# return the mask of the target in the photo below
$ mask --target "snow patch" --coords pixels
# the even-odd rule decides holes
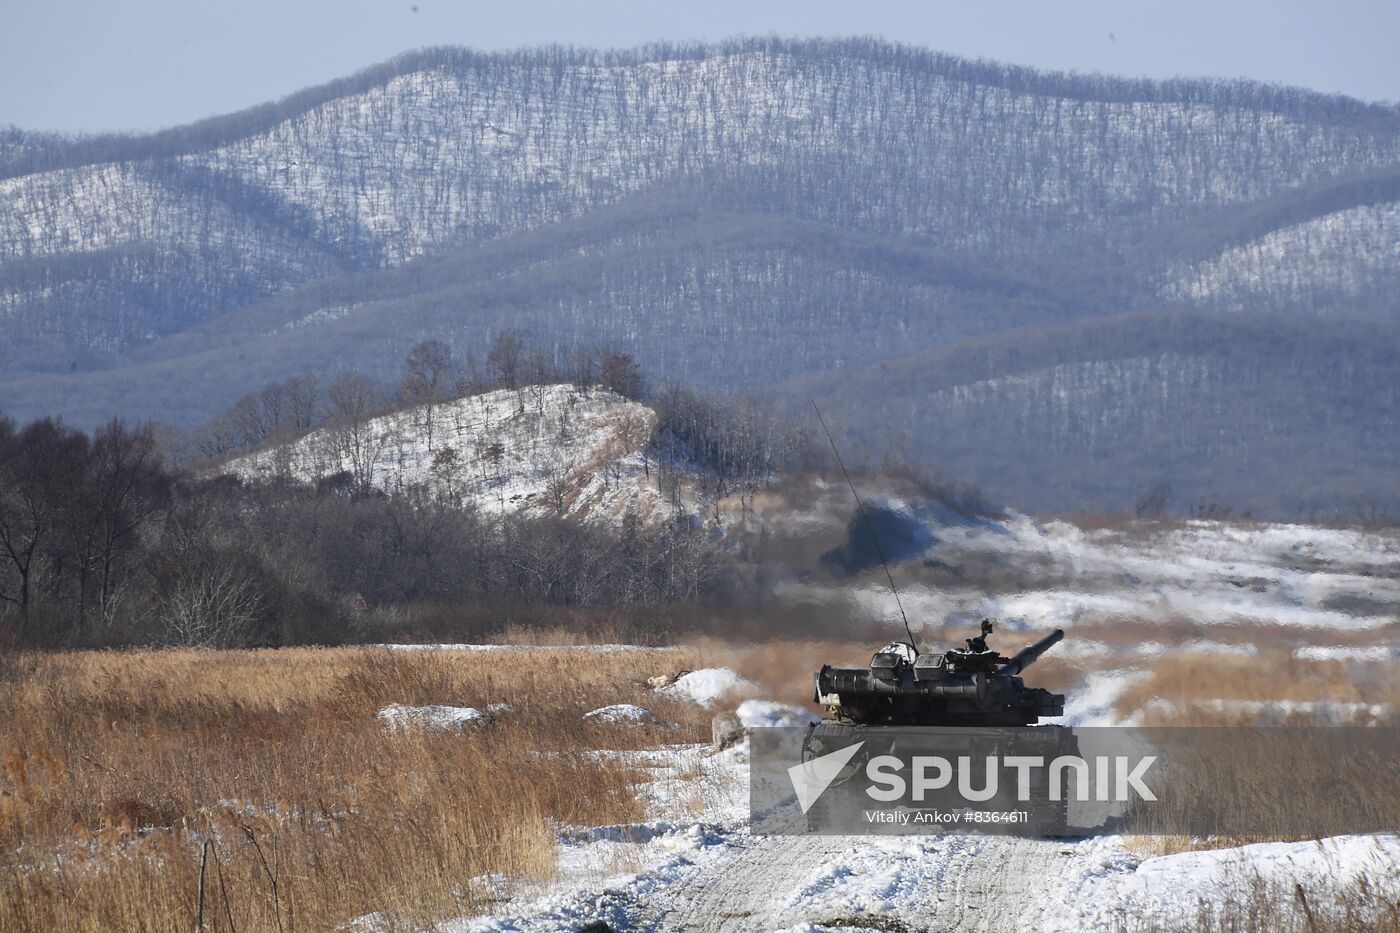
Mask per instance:
[[[1161,698],[1154,698],[1146,703],[1140,713],[1156,713],[1168,717],[1176,716],[1184,710],[1204,712],[1241,719],[1257,725],[1278,725],[1302,720],[1311,725],[1340,726],[1390,721],[1392,710],[1389,704],[1351,702],[1327,700],[1308,701],[1284,699],[1278,700],[1249,700],[1225,698],[1199,698],[1184,704]]]
[[[712,708],[728,695],[757,689],[757,685],[729,668],[708,668],[689,672],[681,676],[672,684],[659,690],[663,694],[692,701],[705,708]]]
[[[1292,656],[1297,660],[1320,661],[1370,662],[1382,662],[1400,659],[1400,647],[1388,645],[1351,646],[1335,645],[1311,645],[1295,648]]]
[[[414,706],[392,704],[379,710],[376,717],[391,731],[403,731],[417,728],[428,730],[460,729],[480,724],[487,715],[477,708],[440,705]]]
[[[592,710],[584,714],[583,719],[590,722],[618,725],[635,725],[656,722],[656,716],[646,708],[631,704],[616,704]]]
[[[1328,893],[1357,884],[1363,879],[1393,899],[1400,890],[1400,837],[1393,835],[1350,835],[1303,842],[1266,843],[1148,858],[1135,865],[1125,857],[1081,860],[1078,875],[1069,879],[1064,902],[1069,911],[1057,915],[1049,930],[1121,929],[1129,921],[1151,918],[1155,929],[1195,928],[1202,913],[1228,913],[1231,903],[1245,908],[1260,883],[1279,894],[1278,905],[1284,912],[1300,909],[1293,897],[1294,885],[1300,885],[1316,905],[1326,901]]]
[[[1314,526],[1197,520],[1160,526],[1142,524],[1110,529],[1085,529],[1063,521],[1036,522],[1015,514],[1002,522],[996,535],[974,528],[940,527],[939,542],[926,553],[949,567],[1016,567],[1022,570],[1001,593],[981,580],[966,585],[908,586],[901,594],[910,615],[956,623],[988,617],[1000,620],[1000,631],[1066,629],[1071,637],[1056,654],[1149,655],[1155,652],[1250,653],[1249,637],[1203,638],[1175,648],[1155,641],[1120,647],[1103,644],[1074,648],[1075,626],[1148,627],[1159,624],[1174,628],[1187,621],[1244,634],[1259,626],[1357,631],[1389,628],[1400,605],[1400,536],[1387,532],[1323,528]],[[778,596],[794,601],[845,600],[856,604],[856,610],[880,618],[898,618],[898,610],[887,587],[791,583],[778,585]]]

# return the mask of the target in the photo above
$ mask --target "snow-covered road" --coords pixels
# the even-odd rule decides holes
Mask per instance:
[[[1387,897],[1400,897],[1400,837],[1389,835],[1339,837],[1319,842],[1275,843],[1147,858],[1118,836],[1063,840],[988,836],[818,837],[751,835],[747,825],[747,743],[712,756],[696,745],[626,754],[656,776],[644,791],[658,812],[673,811],[674,817],[624,827],[566,828],[561,834],[560,877],[539,889],[502,891],[501,909],[495,916],[466,918],[441,928],[452,933],[519,931],[573,932],[599,921],[618,931],[804,931],[846,930],[1113,931],[1149,924],[1155,929],[1195,929],[1203,912],[1247,903],[1259,878],[1274,886],[1283,913],[1290,912],[1295,884],[1324,904],[1330,892],[1363,876]],[[688,796],[698,787],[705,789],[703,806]],[[673,808],[687,798],[686,816]]]
[[[966,836],[899,839],[836,837],[744,837],[724,855],[677,877],[675,881],[638,903],[629,918],[634,929],[665,931],[769,931],[807,927],[849,927],[889,930],[1020,930],[1043,928],[1064,880],[1063,867],[1075,856],[1078,845],[1048,840]]]

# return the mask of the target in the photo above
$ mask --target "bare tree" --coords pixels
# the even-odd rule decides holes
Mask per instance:
[[[602,362],[598,381],[606,388],[626,398],[637,399],[641,397],[643,385],[641,369],[630,355],[621,353],[611,355]]]
[[[451,350],[447,345],[437,340],[424,340],[415,345],[409,353],[405,361],[402,389],[405,400],[411,404],[422,408],[425,416],[428,448],[431,453],[434,445],[435,410],[438,404],[445,400],[455,385],[455,366]]]
[[[459,504],[461,500],[460,480],[464,467],[461,456],[455,448],[447,446],[438,450],[432,457],[430,472],[437,484],[439,493],[444,499]]]
[[[0,418],[0,558],[7,573],[0,577],[0,600],[15,605],[19,611],[21,635],[31,635],[31,615],[41,566],[59,544],[66,523],[76,505],[74,492],[81,488],[88,444],[87,438],[48,418],[33,422],[17,433],[11,420]]]
[[[238,432],[228,415],[221,415],[194,431],[190,443],[202,457],[211,460],[217,460],[238,449]]]
[[[569,501],[569,495],[576,483],[575,462],[572,458],[565,462],[556,462],[548,464],[545,471],[545,499],[559,517],[564,514]]]
[[[134,544],[144,528],[166,507],[171,484],[162,467],[160,450],[149,424],[129,432],[120,420],[113,420],[98,430],[91,443],[80,528],[84,528],[79,563],[84,580],[80,588],[80,617],[86,614],[87,592],[86,577],[91,574],[97,577],[97,609],[102,620],[110,623],[123,575],[120,566],[123,557],[132,553]]]
[[[249,643],[264,609],[264,601],[256,582],[234,566],[219,562],[215,562],[186,580],[181,581],[164,599],[160,611],[160,621],[171,641],[178,644],[208,647],[239,647]]]
[[[524,337],[520,332],[513,329],[507,329],[498,334],[487,355],[486,362],[489,370],[503,387],[513,389],[518,388],[520,384],[525,343]]]
[[[307,373],[284,381],[286,404],[286,422],[297,433],[308,431],[314,424],[321,386],[319,376],[312,373]]]
[[[352,474],[357,494],[368,494],[373,486],[375,468],[381,455],[391,442],[390,433],[373,423],[379,408],[373,384],[362,374],[351,372],[338,378],[327,391],[327,433],[342,465]]]
[[[597,384],[599,364],[597,351],[588,348],[576,347],[570,352],[568,366],[570,379],[578,390],[585,393]]]
[[[233,431],[234,444],[236,448],[247,448],[255,446],[271,433],[272,429],[265,417],[258,394],[249,394],[240,399],[228,412],[225,416]]]

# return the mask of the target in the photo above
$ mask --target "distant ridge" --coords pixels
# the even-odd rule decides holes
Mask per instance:
[[[1161,431],[1198,451],[1204,469],[1225,468],[1191,430],[1200,413],[1254,403],[1252,379],[1216,367],[1234,352],[1262,379],[1268,363],[1256,351],[1275,332],[1327,405],[1289,437],[1321,443],[1389,423],[1388,395],[1349,392],[1344,353],[1371,361],[1400,319],[1400,108],[1246,81],[1152,81],[1035,71],[868,39],[769,39],[603,51],[557,47],[493,53],[427,48],[259,107],[144,136],[63,137],[5,130],[0,143],[0,370],[6,410],[22,418],[53,412],[88,426],[116,414],[194,426],[262,384],[308,370],[330,375],[351,367],[388,380],[412,342],[437,337],[464,359],[481,353],[503,329],[522,329],[556,361],[600,344],[624,349],[660,381],[713,391],[772,394],[796,380],[859,372],[855,409],[917,419],[918,406],[895,405],[919,379],[892,381],[902,359],[919,359],[948,379],[974,358],[988,371],[1030,353],[1033,333],[1101,334],[1088,357],[1047,363],[1106,380],[1079,388],[1084,421],[1112,419],[1112,380],[1137,378],[1106,365],[1133,341],[1226,342],[1194,358],[1212,374]],[[1349,453],[1358,466],[1330,490],[1321,466],[1281,478],[1283,500],[1317,504],[1382,486],[1385,445],[1363,444]],[[1066,452],[1054,502],[1121,501],[1124,491],[1075,479],[1089,474]],[[1147,439],[1126,437],[1094,452],[1091,465],[1119,462]],[[1275,433],[1242,432],[1234,460],[1263,456]],[[922,465],[979,462],[913,446]],[[1144,308],[1134,325],[1096,324]],[[1267,376],[1275,394],[1287,394],[1286,372]]]
[[[829,52],[876,61],[892,55],[911,56],[930,72],[956,80],[973,80],[1017,92],[1050,93],[1060,97],[1109,102],[1172,102],[1217,104],[1227,95],[1230,106],[1252,107],[1312,120],[1349,122],[1364,118],[1392,127],[1400,124],[1400,105],[1366,101],[1346,95],[1324,93],[1300,87],[1240,79],[1184,78],[1160,80],[1045,70],[976,58],[968,58],[874,38],[844,39],[754,37],[714,43],[650,43],[628,49],[600,50],[564,45],[529,47],[511,51],[483,51],[461,46],[438,46],[409,51],[347,76],[297,91],[274,101],[148,133],[67,134],[26,131],[18,126],[0,130],[0,178],[109,161],[127,161],[189,154],[261,132],[327,102],[378,88],[394,78],[427,69],[466,73],[475,68],[506,63],[627,67],[650,62],[687,61],[754,52],[803,54]]]
[[[1366,514],[1400,515],[1400,497],[1390,465],[1400,454],[1400,327],[1347,318],[1318,322],[1278,317],[1139,312],[991,336],[858,368],[802,377],[775,391],[795,412],[810,398],[819,398],[857,450],[889,451],[957,477],[974,477],[981,491],[1014,507],[1038,512],[1131,511],[1154,490],[1175,513],[1243,513],[1294,520]]]

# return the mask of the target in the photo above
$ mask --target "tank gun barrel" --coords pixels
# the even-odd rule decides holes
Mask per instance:
[[[1017,675],[1032,664],[1044,653],[1065,637],[1062,629],[1057,629],[1048,636],[1023,649],[1007,661],[998,669],[997,674]]]

